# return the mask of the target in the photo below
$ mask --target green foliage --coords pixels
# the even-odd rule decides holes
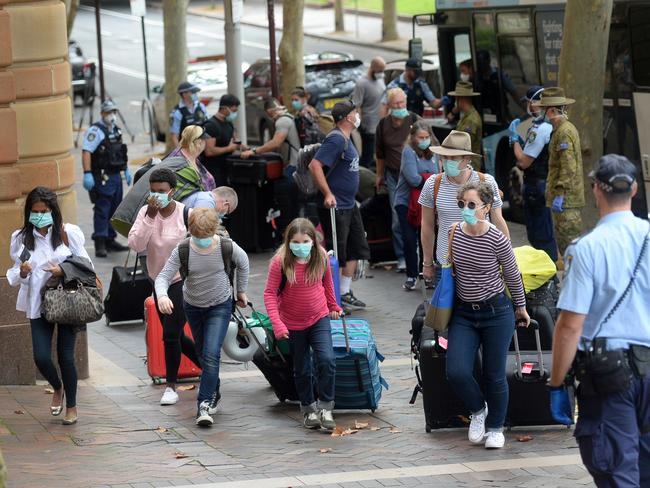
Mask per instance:
[[[397,0],[397,9],[398,15],[410,15],[426,13],[431,13],[435,11],[435,4],[434,0],[423,1],[421,0]],[[381,13],[383,9],[383,0],[358,0],[358,7],[361,10],[366,10]],[[333,0],[306,0],[306,6],[315,5],[323,5],[332,4]],[[345,7],[349,9],[355,9],[357,6],[356,0],[344,0]]]

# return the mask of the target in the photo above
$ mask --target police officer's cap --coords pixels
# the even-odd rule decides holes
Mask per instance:
[[[636,180],[637,171],[635,166],[629,159],[624,156],[615,154],[608,154],[601,157],[598,162],[596,168],[589,173],[589,177],[593,179],[603,191],[610,193],[627,193],[631,191],[633,184]]]
[[[178,86],[177,92],[180,94],[187,92],[196,93],[200,91],[199,87],[187,81],[182,81]]]
[[[408,69],[421,69],[421,62],[419,59],[415,58],[409,58],[406,62],[405,67]]]
[[[522,103],[523,102],[537,101],[541,100],[541,96],[544,91],[544,87],[537,85],[533,85],[528,88],[525,96],[521,98]]]
[[[103,113],[107,113],[119,110],[117,105],[114,101],[109,99],[110,100],[106,100],[101,104],[100,111]]]

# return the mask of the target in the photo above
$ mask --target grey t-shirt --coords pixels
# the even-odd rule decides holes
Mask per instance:
[[[372,80],[365,76],[357,82],[353,91],[352,96],[353,103],[361,109],[361,129],[368,133],[374,134],[378,123],[380,119],[379,112],[381,107],[382,97],[386,87],[383,79],[379,80]]]
[[[276,119],[275,124],[275,131],[287,134],[285,141],[282,145],[280,151],[283,161],[287,164],[296,165],[298,153],[301,146],[297,128],[296,128],[293,116],[285,114]]]

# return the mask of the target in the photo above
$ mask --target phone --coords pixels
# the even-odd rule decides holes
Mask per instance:
[[[19,258],[22,264],[23,263],[27,261],[31,258],[31,254],[26,247],[23,247],[23,249],[19,257]]]

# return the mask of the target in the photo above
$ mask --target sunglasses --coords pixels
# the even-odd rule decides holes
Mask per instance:
[[[477,208],[481,208],[485,206],[485,204],[479,205],[478,205],[474,202],[468,202],[467,205],[464,201],[460,200],[457,203],[459,208],[464,210],[465,206],[471,210],[473,210]]]

